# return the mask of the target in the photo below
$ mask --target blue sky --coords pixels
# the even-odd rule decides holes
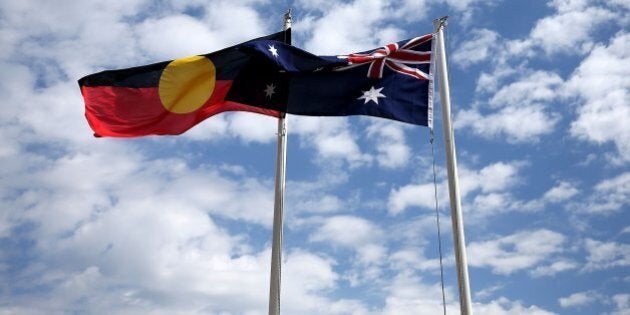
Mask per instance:
[[[294,44],[317,54],[348,54],[431,32],[433,19],[449,14],[448,47],[455,129],[474,312],[480,314],[630,314],[630,123],[630,4],[621,0],[493,1],[489,0],[223,1],[0,1],[0,92],[3,97],[0,136],[0,314],[266,314],[267,304],[275,163],[275,118],[246,113],[227,113],[210,118],[182,136],[133,139],[94,139],[86,123],[77,78],[100,70],[121,68],[205,53],[280,30],[285,9],[294,9]],[[289,116],[282,307],[285,314],[440,314],[441,298],[429,131],[425,128],[369,117],[321,118]],[[440,123],[437,118],[435,147],[448,314],[459,313]]]

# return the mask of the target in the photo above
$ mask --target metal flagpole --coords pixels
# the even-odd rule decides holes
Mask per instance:
[[[270,279],[269,304],[269,315],[280,315],[280,309],[281,270],[282,257],[283,227],[284,192],[285,188],[286,152],[286,120],[285,113],[281,113],[281,115],[278,119],[277,144],[277,156],[275,182],[275,199],[274,208],[273,231]],[[291,11],[289,10],[284,16],[284,24],[283,28],[285,31],[291,28]],[[290,43],[285,36],[285,42]]]
[[[472,315],[471,298],[464,233],[464,226],[461,208],[461,200],[459,190],[455,145],[452,125],[451,120],[451,112],[450,95],[444,39],[444,29],[447,17],[434,20],[434,24],[437,34],[436,49],[435,53],[439,84],[439,88],[442,110],[442,121],[447,165],[447,169],[453,233],[455,255],[458,278],[458,283],[461,315]]]

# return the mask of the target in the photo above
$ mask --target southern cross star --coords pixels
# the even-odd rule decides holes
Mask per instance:
[[[359,99],[364,99],[364,104],[369,103],[367,102],[372,101],[375,102],[378,106],[378,98],[385,98],[386,96],[380,92],[384,89],[382,87],[377,89],[375,89],[373,85],[369,90],[365,91],[363,91],[363,95],[358,98]]]
[[[279,56],[277,50],[274,46],[275,45],[269,45],[269,48],[268,49],[274,57],[278,57]]]
[[[265,95],[270,99],[275,92],[275,85],[273,83],[271,84],[266,85],[266,89],[264,91]]]

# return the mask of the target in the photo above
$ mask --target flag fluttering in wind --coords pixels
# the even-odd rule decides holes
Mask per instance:
[[[277,101],[276,98],[259,97],[246,103],[232,102],[227,95],[233,86],[236,78],[252,59],[251,54],[241,52],[238,45],[209,54],[189,57],[132,68],[99,72],[79,79],[79,83],[85,103],[87,119],[96,136],[131,137],[150,135],[173,135],[180,134],[207,118],[223,111],[247,111],[276,116],[280,114],[276,111],[254,106],[258,100],[269,103]],[[283,41],[285,36],[290,36],[290,32],[279,32],[263,38]],[[274,104],[264,104],[268,107]],[[250,99],[256,96],[250,95]]]
[[[87,120],[97,136],[132,137],[151,135],[173,135],[182,133],[210,116],[226,111],[246,111],[276,116],[282,112],[301,115],[322,116],[370,115],[419,125],[432,126],[432,75],[431,70],[432,34],[389,45],[367,52],[336,56],[316,56],[298,48],[283,43],[283,39],[291,33],[287,30],[204,55],[194,56],[128,69],[104,71],[87,76],[79,80],[86,107]]]

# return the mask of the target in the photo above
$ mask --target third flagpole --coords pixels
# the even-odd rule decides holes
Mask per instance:
[[[286,139],[287,137],[285,113],[280,113],[280,117],[278,117],[276,174],[275,181],[275,197],[274,208],[273,231],[270,279],[269,304],[269,315],[280,315],[281,272],[283,237],[283,221],[284,199],[285,181],[286,159]],[[291,10],[288,10],[284,17],[284,23],[283,28],[285,32],[285,43],[290,44],[290,37],[287,35],[291,27]]]
[[[451,214],[455,255],[458,279],[459,296],[461,315],[472,315],[472,308],[465,242],[464,233],[464,227],[459,189],[457,170],[456,154],[451,115],[450,92],[444,40],[444,28],[446,24],[446,17],[434,20],[437,36],[436,49],[435,53],[442,113],[442,122],[446,155],[448,181],[451,210]]]

